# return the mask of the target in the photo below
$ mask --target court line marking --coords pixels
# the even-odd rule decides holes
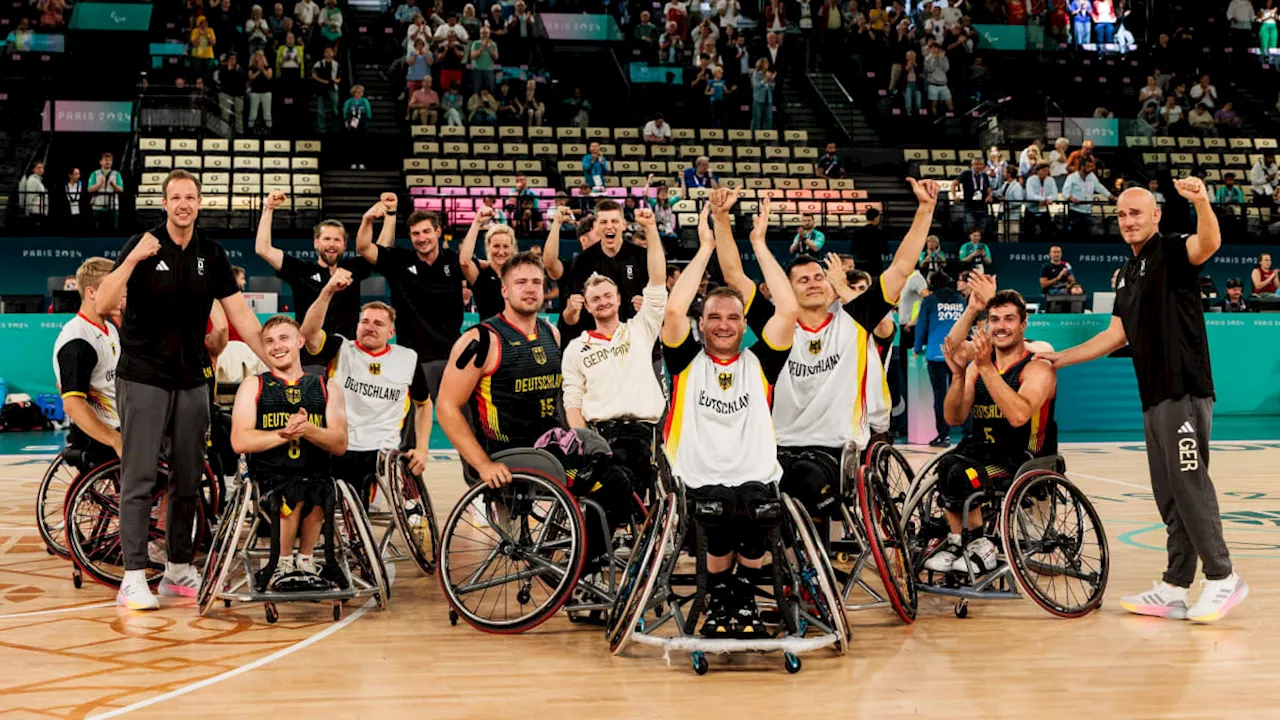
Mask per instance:
[[[25,618],[30,617],[53,614],[110,607],[114,606],[117,603],[111,602],[104,603],[78,606],[45,610],[0,615],[0,620]]]
[[[1075,476],[1109,483],[1121,486],[1133,488],[1140,490],[1150,490],[1150,486],[1145,486],[1121,481],[1099,476],[1076,472],[1069,471],[1066,473],[1068,477]]]

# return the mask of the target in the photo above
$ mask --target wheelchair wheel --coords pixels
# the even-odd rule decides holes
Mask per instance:
[[[585,521],[578,503],[560,483],[539,475],[514,470],[512,483],[494,490],[480,483],[466,491],[450,514],[443,529],[440,559],[440,582],[453,610],[474,627],[488,633],[518,633],[534,628],[556,613],[565,604],[577,583],[586,557]]]
[[[379,609],[387,609],[390,599],[390,590],[385,567],[379,552],[373,529],[355,492],[345,481],[336,480],[339,494],[338,502],[341,513],[340,524],[336,523],[336,534],[340,536],[355,562],[355,568],[359,577],[372,588]]]
[[[59,453],[46,470],[39,486],[36,504],[37,526],[41,537],[50,553],[66,559],[70,559],[70,551],[66,545],[64,519],[67,493],[80,473],[77,469],[67,462],[63,453]]]
[[[931,473],[926,476],[918,477],[906,502],[901,521],[903,539],[906,543],[907,551],[905,559],[909,564],[913,577],[918,580],[924,572],[923,564],[946,539],[949,529],[942,508],[939,503],[936,474]]]
[[[860,516],[868,548],[872,554],[886,592],[886,596],[894,610],[904,622],[909,624],[915,621],[918,600],[915,581],[897,506],[875,467],[859,467],[856,479],[856,491],[860,509]]]
[[[677,513],[675,509],[676,495],[669,494],[659,499],[652,508],[639,533],[629,561],[619,580],[617,594],[607,622],[606,633],[612,654],[618,655],[626,648],[649,606],[656,587],[662,576],[662,569],[668,552],[679,552],[674,546]]]
[[[837,636],[836,649],[842,654],[846,651],[851,640],[851,634],[841,597],[837,590],[839,585],[832,566],[807,511],[787,494],[783,493],[782,499],[791,520],[794,533],[799,541],[792,544],[797,563],[796,574],[805,587],[796,589],[798,596],[812,603],[816,617],[830,628]]]
[[[895,447],[884,442],[876,442],[868,451],[866,465],[876,470],[888,493],[889,497],[896,506],[900,516],[907,498],[907,494],[915,477],[914,472],[905,458]]]
[[[1026,473],[1014,481],[1005,497],[1000,514],[1000,531],[1004,551],[1019,590],[1047,612],[1064,618],[1080,617],[1099,607],[1106,587],[1109,571],[1109,554],[1106,536],[1098,514],[1084,493],[1065,477],[1052,471],[1038,470]]]
[[[436,571],[439,531],[432,501],[422,478],[410,472],[398,453],[389,453],[386,459],[385,476],[388,480],[391,499],[397,526],[408,547],[410,555],[421,571],[428,576]]]
[[[118,587],[124,576],[124,560],[119,528],[121,469],[119,461],[111,461],[81,476],[68,491],[64,521],[68,546],[73,560],[79,569],[97,581],[109,586]],[[162,489],[153,495],[148,531],[148,563],[146,569],[148,582],[157,582],[163,572],[166,556],[164,518],[164,493]],[[196,516],[193,523],[193,542],[197,542],[208,531],[202,503],[195,502]],[[167,484],[166,470],[158,467],[157,487],[164,488]]]
[[[206,559],[202,575],[202,582],[197,598],[200,615],[207,614],[217,601],[219,594],[225,586],[232,569],[239,558],[240,542],[255,506],[254,489],[251,481],[245,480],[214,533]]]

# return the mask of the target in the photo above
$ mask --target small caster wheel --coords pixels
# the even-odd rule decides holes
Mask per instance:
[[[51,547],[50,548],[46,546],[46,553],[51,556],[55,554]]]
[[[696,674],[700,676],[705,675],[709,669],[709,665],[704,653],[700,651],[695,651],[692,655],[693,668]]]
[[[645,622],[642,618],[636,622],[635,631],[643,633],[646,627]]]
[[[453,610],[449,610],[449,619],[451,626],[457,626],[459,619],[457,612]]]
[[[531,594],[529,588],[523,588],[518,591],[517,598],[518,602],[522,605],[525,605],[529,603],[531,599]]]
[[[962,601],[957,603],[954,609],[954,613],[957,618],[963,619],[968,616],[968,605],[966,601]]]
[[[275,605],[271,603],[264,604],[266,620],[268,624],[275,624],[279,619],[278,611]]]
[[[849,555],[844,552],[837,552],[836,557],[837,563],[842,564],[846,564],[850,562]]]
[[[332,610],[332,617],[335,622],[340,621],[342,617],[342,605],[339,603],[334,603]]]
[[[81,589],[83,582],[83,578],[82,574],[78,571],[73,572],[72,580],[73,586],[77,589]]]
[[[224,604],[224,608],[228,609],[232,606],[232,601],[229,599],[225,599],[223,600]]]
[[[798,673],[802,667],[802,663],[799,657],[793,653],[787,652],[784,656],[785,669],[788,673],[793,674]]]

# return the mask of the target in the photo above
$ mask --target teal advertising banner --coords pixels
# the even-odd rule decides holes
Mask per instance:
[[[1073,125],[1080,129],[1080,141],[1090,140],[1100,147],[1116,147],[1120,145],[1120,123],[1119,119],[1093,118],[1069,118],[1065,120],[1069,129]]]
[[[975,24],[973,26],[979,34],[979,49],[1022,51],[1027,49],[1027,26]]]
[[[652,65],[642,62],[634,62],[629,65],[630,82],[640,84],[667,84],[667,74],[673,74],[672,82],[677,85],[683,84],[683,68],[679,66],[662,66]]]
[[[150,23],[152,8],[151,4],[134,4],[79,2],[74,5],[70,26],[70,30],[125,31],[148,31]]]
[[[51,103],[46,102],[44,113],[44,129],[62,132],[129,132],[133,131],[133,109],[134,105],[132,101],[88,101],[56,100]]]
[[[543,13],[537,16],[544,28],[548,39],[574,41],[620,41],[624,39],[622,33],[613,17],[605,14],[575,14]]]

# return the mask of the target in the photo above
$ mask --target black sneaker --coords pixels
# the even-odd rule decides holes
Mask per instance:
[[[946,448],[950,447],[951,443],[949,436],[944,435],[940,435],[930,442],[928,446],[938,448]]]
[[[732,631],[733,617],[730,607],[731,590],[727,584],[718,584],[708,589],[708,606],[705,620],[701,628],[701,634],[705,637],[729,637]]]
[[[768,630],[761,618],[755,597],[754,587],[746,581],[742,581],[742,585],[738,590],[735,609],[732,618],[734,635],[740,638],[768,638]]]

